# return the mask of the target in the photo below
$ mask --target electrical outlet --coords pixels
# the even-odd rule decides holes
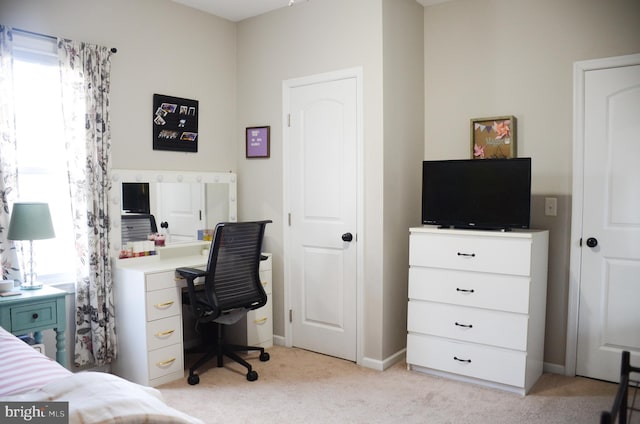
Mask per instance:
[[[548,216],[557,216],[557,198],[553,197],[546,197],[545,200],[545,215]]]

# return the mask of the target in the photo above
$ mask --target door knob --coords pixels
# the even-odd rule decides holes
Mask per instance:
[[[592,248],[597,246],[598,244],[598,242],[596,238],[591,237],[587,239],[586,243],[588,247]]]
[[[348,233],[344,233],[341,237],[343,241],[347,242],[351,242],[353,239],[353,235],[351,233],[347,232]]]

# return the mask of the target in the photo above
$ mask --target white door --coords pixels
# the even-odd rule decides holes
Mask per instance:
[[[163,182],[157,184],[158,188],[158,205],[159,215],[157,223],[158,231],[162,233],[161,222],[167,222],[170,243],[193,241],[197,239],[197,231],[204,228],[204,217],[202,216],[203,206],[203,184],[199,183],[177,183]]]
[[[584,152],[583,173],[581,255],[576,364],[576,374],[609,381],[619,381],[621,350],[630,350],[632,363],[640,364],[640,65],[589,70],[584,75],[584,121],[583,128]]]
[[[292,345],[324,354],[355,361],[357,348],[356,320],[357,314],[356,274],[357,264],[357,139],[358,133],[357,78],[351,77],[291,87],[289,94],[290,120],[289,128],[288,189],[290,220],[289,233],[289,248],[286,254],[291,294],[291,316]]]

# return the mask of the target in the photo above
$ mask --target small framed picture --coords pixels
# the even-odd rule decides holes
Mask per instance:
[[[269,139],[270,137],[270,126],[262,126],[258,127],[246,127],[246,158],[270,158],[270,153]]]
[[[515,116],[502,116],[496,117],[471,119],[470,132],[471,130],[471,159],[496,159],[515,158],[517,154],[516,145],[516,133],[517,125]]]

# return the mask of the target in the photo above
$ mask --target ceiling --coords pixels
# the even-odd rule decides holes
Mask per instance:
[[[290,0],[172,0],[172,1],[236,22],[248,18],[266,13],[289,5]],[[450,0],[415,0],[424,6],[429,6],[435,4],[444,2]],[[310,0],[293,0],[297,3]]]

